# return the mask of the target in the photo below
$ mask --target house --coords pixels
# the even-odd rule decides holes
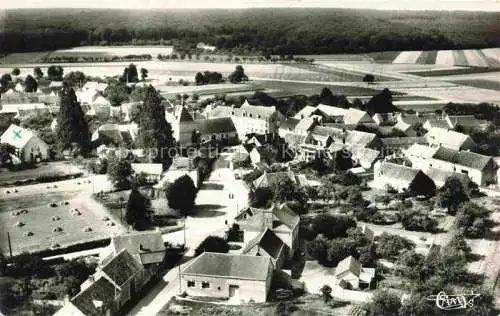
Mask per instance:
[[[343,121],[345,125],[356,125],[366,123],[375,123],[375,122],[372,118],[367,112],[354,108],[349,108],[343,117]]]
[[[118,314],[122,307],[128,303],[137,299],[138,295],[148,282],[154,277],[157,272],[156,265],[141,264],[141,262],[131,254],[128,251],[125,247],[115,254],[111,254],[102,261],[96,272],[87,279],[80,287],[80,292],[71,299],[69,303],[78,309],[84,315],[95,315]],[[74,310],[72,306],[64,306],[63,309],[69,311]]]
[[[122,146],[131,146],[135,141],[138,135],[139,128],[135,122],[130,124],[104,124],[98,127],[98,129],[92,133],[91,140],[95,146],[105,145]]]
[[[239,142],[238,135],[236,128],[231,118],[210,118],[212,119],[195,120],[195,130],[199,135],[201,142],[205,142],[210,140],[214,140],[220,142],[225,145],[234,145]]]
[[[273,272],[273,266],[269,257],[265,256],[239,255],[205,252],[193,260],[181,273],[180,281],[182,290],[186,292],[188,296],[199,297],[205,297],[234,300],[238,302],[242,301],[265,302],[267,298],[271,285],[271,280]]]
[[[308,105],[307,105],[303,108],[297,113],[295,115],[293,118],[300,120],[309,117],[317,109],[316,107]]]
[[[388,138],[380,138],[381,150],[383,157],[394,154],[398,155],[409,148],[414,144],[427,145],[428,143],[425,137],[390,137]]]
[[[166,248],[160,231],[156,230],[157,231],[151,231],[131,232],[111,237],[110,245],[105,248],[100,254],[101,262],[105,261],[110,256],[115,256],[124,249],[135,258],[143,265],[156,264],[162,263],[165,257]]]
[[[425,135],[426,140],[428,141],[429,145],[433,147],[437,147],[441,146],[456,150],[473,150],[476,146],[475,142],[468,135],[461,133],[440,128],[431,128]]]
[[[216,107],[207,113],[208,117],[230,117],[233,121],[237,131],[237,133],[241,140],[244,140],[247,134],[257,133],[259,134],[274,133],[278,133],[281,122],[285,120],[285,117],[273,107],[251,105],[247,101],[239,108],[234,106],[232,107],[220,106]]]
[[[377,160],[381,158],[381,154],[378,150],[367,148],[360,148],[353,152],[352,153],[352,157],[351,157],[353,160],[355,165],[359,165],[360,166],[366,170],[371,170],[374,165],[374,164]]]
[[[372,118],[374,122],[378,125],[392,125],[396,124],[397,120],[397,113],[393,112],[391,113],[375,113]]]
[[[356,289],[370,288],[372,281],[375,277],[375,268],[363,268],[357,259],[351,256],[349,256],[338,263],[335,272],[335,278],[341,287],[351,289],[358,290]]]
[[[449,172],[466,174],[472,181],[481,186],[497,183],[497,174],[498,166],[492,157],[479,154],[467,151],[459,151],[444,147],[433,147],[418,145],[415,144],[405,152],[405,156],[411,161],[412,165],[422,169],[424,171],[430,168],[435,168]]]
[[[189,145],[193,143],[193,133],[196,129],[197,125],[192,116],[189,112],[187,108],[181,105],[165,107],[165,118],[167,122],[171,124],[173,136],[179,144],[184,145]]]
[[[289,248],[272,230],[267,229],[248,242],[244,249],[242,250],[242,254],[248,255],[270,257],[274,269],[280,269],[284,264],[288,257]]]
[[[418,115],[412,114],[407,114],[399,113],[396,118],[397,120],[396,125],[395,123],[394,128],[405,133],[408,137],[413,137],[417,136],[417,131],[414,129],[415,125],[420,124],[424,124],[427,119]]]
[[[275,172],[269,173],[265,172],[265,173],[255,180],[254,179],[253,185],[255,189],[260,188],[269,188],[274,185],[279,181],[286,178],[290,179],[292,182],[296,183],[296,181],[295,174],[291,171],[284,171],[280,172]]]
[[[429,131],[430,130],[434,128],[438,128],[448,130],[453,129],[453,127],[445,120],[439,117],[434,117],[429,118],[424,122],[423,127],[424,128]]]
[[[145,176],[145,179],[147,182],[154,183],[158,182],[161,178],[163,171],[163,165],[160,163],[131,163],[131,167],[135,175],[141,175]]]
[[[446,115],[445,120],[450,127],[450,129],[454,129],[458,126],[469,129],[476,129],[484,131],[489,127],[492,123],[486,120],[477,119],[472,115]]]
[[[408,190],[412,190],[418,194],[425,194],[434,189],[435,185],[431,178],[428,177],[422,170],[387,162],[377,161],[374,166],[374,179],[371,186],[381,189],[387,190],[389,187],[401,192]]]
[[[249,155],[252,165],[254,165],[254,166],[261,162],[263,157],[262,156],[266,150],[264,147],[260,146],[261,147],[253,146],[252,150],[251,150]]]
[[[309,116],[302,119],[296,124],[295,128],[294,133],[300,135],[307,135],[315,126],[319,124],[320,120],[320,117],[316,116]]]
[[[289,248],[288,254],[289,258],[293,257],[295,252],[298,247],[298,233],[300,218],[293,210],[284,203],[280,205],[274,205],[268,209],[247,208],[241,211],[235,218],[241,228],[244,232],[244,240],[251,240],[261,233],[268,229],[278,236]]]
[[[449,177],[453,177],[457,178],[463,183],[465,187],[468,187],[471,181],[467,174],[461,173],[430,167],[425,170],[424,169],[425,174],[433,180],[437,188],[439,188],[443,186]]]
[[[34,163],[47,160],[49,157],[49,146],[34,132],[14,124],[11,124],[7,130],[0,136],[0,143],[6,143],[12,145],[16,150],[15,154],[21,161]]]
[[[297,124],[302,120],[292,117],[291,118],[287,118],[287,119],[282,121],[279,127],[279,136],[283,138],[289,133],[293,133],[295,131]]]

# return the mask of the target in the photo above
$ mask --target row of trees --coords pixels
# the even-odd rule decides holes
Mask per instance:
[[[495,47],[500,45],[500,39],[497,33],[484,31],[495,25],[499,17],[497,13],[455,12],[446,15],[439,12],[401,12],[396,16],[388,12],[360,11],[332,9],[276,10],[253,9],[233,12],[229,15],[221,11],[143,12],[140,19],[136,18],[136,12],[123,10],[109,11],[90,10],[86,11],[49,10],[42,13],[13,11],[6,12],[5,21],[6,29],[0,34],[1,52],[36,51],[46,51],[86,44],[106,45],[123,43],[150,44],[172,44],[194,49],[198,42],[211,43],[219,49],[242,54],[257,53],[283,55],[339,53],[362,53],[374,51],[420,50]]]

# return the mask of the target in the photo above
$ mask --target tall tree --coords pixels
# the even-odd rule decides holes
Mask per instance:
[[[445,183],[440,190],[439,195],[439,202],[441,206],[447,208],[449,214],[454,215],[457,211],[458,208],[461,203],[469,201],[469,197],[465,187],[460,179],[452,176],[446,179]]]
[[[130,64],[129,66],[124,69],[122,77],[119,79],[123,82],[138,82],[139,80],[139,78],[137,68],[135,65],[136,64]]]
[[[193,209],[195,205],[195,201],[197,193],[197,190],[192,180],[189,176],[185,175],[176,180],[171,184],[167,187],[166,194],[168,200],[168,204],[170,208],[181,211],[185,215]]]
[[[122,159],[114,158],[109,163],[107,170],[109,179],[114,185],[117,189],[121,190],[126,189],[130,187],[130,177],[133,172],[130,162],[126,159]]]
[[[148,70],[144,68],[142,68],[140,70],[142,82],[143,81],[148,77]]]
[[[38,79],[42,78],[44,74],[43,73],[40,67],[35,67],[33,71],[34,76]]]
[[[148,221],[151,207],[151,201],[140,192],[134,184],[130,193],[128,201],[126,207],[125,219],[127,224],[131,225],[135,228],[143,229]]]
[[[233,72],[229,76],[229,78],[228,78],[231,83],[239,83],[243,81],[248,81],[248,77],[245,73],[243,67],[240,65],[238,65]]]
[[[84,116],[84,113],[80,105],[77,101],[74,89],[68,86],[65,86],[60,93],[60,108],[57,121],[58,121],[56,133],[57,134],[59,149],[64,150],[68,149],[72,150],[79,149],[83,155],[87,155],[90,151],[90,144],[91,146],[88,124]]]
[[[24,86],[25,92],[36,92],[38,87],[38,83],[37,82],[31,75],[27,75],[26,80],[25,78]]]
[[[171,159],[175,152],[175,141],[172,134],[172,127],[165,119],[165,110],[161,103],[160,97],[156,90],[151,85],[147,87],[144,101],[141,107],[138,123],[139,127],[138,144],[148,151],[155,162],[160,162],[167,166],[171,163]]]
[[[62,81],[63,79],[63,75],[64,71],[63,67],[62,67],[58,65],[53,65],[49,66],[47,71],[48,79],[54,81]]]
[[[118,106],[125,102],[129,101],[129,87],[123,83],[118,83],[110,85],[105,89],[105,93],[106,97],[113,107],[114,106]]]
[[[3,93],[10,89],[13,85],[12,81],[12,77],[10,74],[6,73],[1,76],[0,81],[1,87],[0,92]]]
[[[72,71],[64,76],[64,82],[74,87],[81,87],[85,84],[86,78],[85,74],[83,72],[79,71]]]
[[[11,73],[13,74],[11,75],[18,76],[20,73],[20,69],[16,67],[16,68],[13,69]]]

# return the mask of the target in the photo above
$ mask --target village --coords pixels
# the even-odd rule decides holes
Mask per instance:
[[[165,84],[148,76],[148,70],[129,63],[118,76],[88,76],[78,70],[64,74],[63,66],[16,68],[2,76],[0,114],[0,212],[2,257],[0,271],[8,279],[1,289],[11,311],[33,310],[39,315],[203,315],[292,314],[297,311],[307,314],[388,315],[399,309],[400,315],[434,315],[437,307],[427,297],[445,290],[453,293],[472,288],[484,298],[468,311],[474,315],[498,302],[498,206],[500,202],[498,142],[499,106],[493,103],[414,101],[393,101],[398,95],[379,84],[368,98],[354,100],[317,83],[315,93],[281,97],[260,91],[199,96],[200,87],[217,89],[247,85],[253,78],[245,73],[245,65],[233,65],[229,75],[200,70],[195,77]]]

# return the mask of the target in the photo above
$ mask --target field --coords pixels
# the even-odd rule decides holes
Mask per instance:
[[[102,219],[106,216],[111,217],[104,207],[90,197],[94,187],[94,182],[84,178],[78,179],[48,183],[20,186],[16,187],[17,192],[12,188],[3,188],[0,192],[0,230],[2,234],[0,238],[0,248],[4,254],[8,253],[8,244],[6,232],[10,232],[13,253],[19,253],[25,251],[37,251],[50,248],[57,244],[62,247],[81,242],[85,242],[104,238],[124,230],[117,220],[114,226],[110,226]],[[100,178],[94,178],[96,190],[100,190],[100,185],[106,183]],[[63,231],[54,231],[58,226]],[[78,212],[70,212],[74,209],[78,209]],[[84,230],[90,228],[89,232]]]
[[[50,57],[59,57],[94,56],[98,57],[101,56],[117,56],[136,55],[149,54],[155,58],[158,54],[165,55],[169,55],[174,51],[172,46],[100,46],[82,46],[69,49],[65,49],[57,50],[50,54]]]
[[[314,83],[292,82],[283,81],[263,80],[255,80],[254,85],[255,89],[271,89],[279,90],[280,92],[270,94],[276,97],[281,97],[299,94],[309,95],[314,94],[320,94],[323,87],[327,87],[331,90],[333,94],[352,96],[372,96],[382,89],[374,88],[375,89],[369,88],[353,86],[347,86],[324,83]]]
[[[452,68],[437,68],[433,69],[423,68],[409,69],[404,72],[414,75],[425,77],[451,76],[457,75],[474,74],[479,74],[491,72],[497,72],[499,69],[490,69],[475,67],[454,67]],[[417,64],[413,66],[418,66]]]
[[[0,59],[0,64],[15,64],[34,63],[38,62],[43,57],[47,56],[52,52],[26,52],[24,53],[13,53],[1,58]]]
[[[490,49],[479,49],[457,50],[421,51],[404,51],[399,53],[392,61],[392,63],[401,64],[430,64],[456,66],[488,67],[496,68],[500,67],[500,48],[492,48]],[[391,59],[389,53],[386,60]]]
[[[0,169],[0,185],[17,181],[24,181],[30,179],[34,179],[39,177],[64,174],[67,175],[75,175],[81,172],[80,169],[72,165],[61,162],[57,162],[55,163],[43,164],[36,168],[17,171],[10,171],[6,169]]]
[[[479,79],[471,79],[467,80],[452,80],[452,82],[463,85],[479,88],[493,90],[500,91],[500,81],[494,81]]]

